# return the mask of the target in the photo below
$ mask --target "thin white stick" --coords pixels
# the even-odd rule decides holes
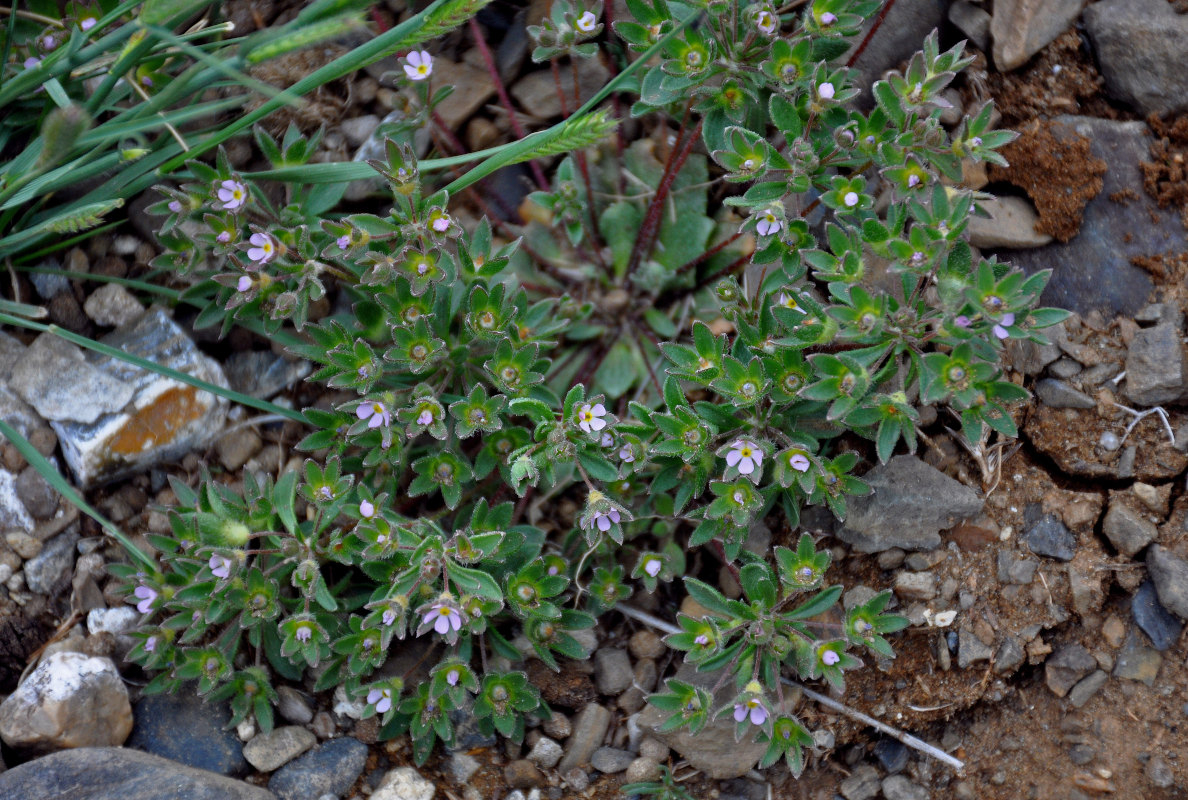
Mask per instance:
[[[851,717],[884,733],[895,738],[907,746],[931,756],[959,770],[964,769],[964,762],[910,734],[893,728],[878,720],[786,678],[780,678],[783,683],[801,690],[805,696],[833,710]],[[670,634],[680,633],[681,629],[651,614],[624,604],[619,604],[614,608],[626,616]]]

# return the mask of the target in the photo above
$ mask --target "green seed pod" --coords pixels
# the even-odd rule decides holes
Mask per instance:
[[[64,161],[69,155],[79,137],[92,127],[93,121],[90,115],[81,106],[71,105],[64,108],[55,108],[46,117],[42,125],[43,145],[38,164],[42,169]]]

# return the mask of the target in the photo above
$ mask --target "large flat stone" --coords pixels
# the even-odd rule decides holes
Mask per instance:
[[[1188,15],[1177,14],[1168,0],[1103,0],[1089,5],[1084,14],[1086,29],[1095,46],[1106,89],[1111,96],[1132,106],[1143,114],[1176,112],[1188,109],[1188,72],[1185,68],[1184,54],[1188,51]]]
[[[874,490],[870,495],[848,498],[846,523],[836,536],[862,552],[873,553],[897,547],[907,550],[933,550],[941,546],[940,530],[950,528],[962,520],[975,516],[981,511],[983,502],[974,491],[913,456],[901,455],[872,470],[862,477]]]
[[[88,747],[59,752],[18,766],[0,774],[0,796],[7,800],[276,800],[275,796],[267,790],[203,770],[185,766],[174,761],[138,751],[115,747],[93,748]]]
[[[1132,316],[1146,305],[1153,285],[1146,271],[1131,262],[1132,258],[1157,255],[1182,249],[1184,233],[1178,209],[1160,209],[1144,192],[1139,162],[1148,160],[1152,139],[1145,123],[1134,121],[1123,122],[1079,116],[1059,116],[1051,129],[1054,136],[1079,135],[1089,138],[1091,155],[1105,161],[1109,167],[1103,178],[1103,190],[1086,205],[1079,233],[1066,243],[1055,242],[1039,248],[1006,252],[1002,255],[1030,274],[1043,269],[1053,268],[1053,276],[1041,298],[1043,304],[1070,309],[1084,315],[1097,308],[1109,319],[1118,314]],[[1111,195],[1129,191],[1128,199],[1121,203],[1110,199]]]

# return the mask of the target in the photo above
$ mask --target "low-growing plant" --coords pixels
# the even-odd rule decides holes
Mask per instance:
[[[716,718],[734,719],[738,736],[766,740],[765,767],[782,758],[799,775],[809,731],[781,703],[784,672],[841,686],[863,652],[890,659],[888,636],[908,623],[888,612],[888,591],[830,618],[843,588],[826,582],[830,556],[810,535],[760,553],[745,546],[751,528],[772,514],[793,530],[806,503],[845,515],[847,496],[870,492],[855,470],[916,446],[921,404],[954,416],[971,442],[988,429],[1015,436],[1010,406],[1028,396],[998,366],[1008,339],[1044,340],[1036,331],[1060,320],[1064,312],[1034,307],[1047,278],[974,256],[963,236],[978,196],[959,185],[963,158],[1003,163],[996,151],[1012,134],[990,130],[988,105],[948,134],[939,124],[942,91],[971,59],[930,37],[902,74],[875,83],[872,111],[855,110],[854,72],[839,62],[876,1],[820,0],[784,16],[768,5],[628,0],[633,19],[615,22],[616,44],[644,52],[615,78],[614,89],[638,94],[632,113],[681,121],[672,142],[583,150],[608,133],[607,116],[582,113],[551,131],[505,147],[445,188],[434,187],[407,142],[390,140],[385,160],[372,163],[393,191],[389,213],[309,216],[291,185],[279,205],[224,160],[188,165],[193,181],[164,191],[161,265],[192,275],[206,324],[261,318],[274,328],[289,321],[308,338],[294,353],[315,362],[332,404],[307,410],[306,469],[263,480],[245,472],[241,491],[207,477],[196,490],[177,482],[171,534],[149,537],[161,555],[159,572],[119,569],[146,620],[130,656],[156,674],[146,691],[173,689],[192,679],[206,696],[230,698],[236,717],[271,725],[275,675],[344,690],[380,720],[382,737],[408,732],[421,762],[437,740],[451,742],[458,710],[474,715],[481,731],[521,739],[526,715],[550,712],[517,665],[531,655],[550,667],[589,656],[578,635],[636,590],[651,592],[678,577],[705,613],[681,616],[667,643],[701,671],[722,670],[711,690],[672,679],[648,701],[670,715],[662,727],[700,730]],[[512,237],[483,221],[464,231],[453,197],[501,163],[582,148],[560,161],[551,184],[530,199],[536,220]],[[579,58],[596,51],[601,9],[558,0],[536,35],[535,59]],[[729,566],[743,593],[733,600],[686,571],[686,551],[706,546]],[[384,665],[395,640],[429,640],[429,679],[411,687]],[[257,144],[278,171],[303,163],[314,147],[294,130],[280,143],[257,131]],[[418,50],[405,71],[413,102],[432,107],[432,56]],[[350,312],[311,320],[311,306],[332,283],[352,301]],[[711,175],[746,191],[710,198]]]

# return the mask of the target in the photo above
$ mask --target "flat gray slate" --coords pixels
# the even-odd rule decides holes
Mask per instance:
[[[6,800],[277,800],[270,791],[153,755],[123,748],[79,748],[61,751],[16,767],[0,774],[0,796]]]

